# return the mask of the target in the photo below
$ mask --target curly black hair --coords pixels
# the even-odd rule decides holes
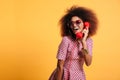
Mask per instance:
[[[75,16],[76,16],[82,19],[83,22],[87,22],[86,21],[90,23],[89,32],[88,37],[93,36],[95,34],[96,34],[98,24],[98,20],[95,13],[91,10],[87,8],[83,7],[76,6],[72,6],[71,8],[66,11],[66,13],[59,21],[60,26],[61,30],[61,34],[62,38],[64,36],[72,36],[70,37],[75,38],[75,34],[71,31],[71,29],[69,25],[70,22],[72,17]]]

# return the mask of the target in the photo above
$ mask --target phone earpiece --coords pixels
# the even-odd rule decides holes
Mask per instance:
[[[88,29],[90,25],[89,22],[84,22],[85,30],[87,27]]]

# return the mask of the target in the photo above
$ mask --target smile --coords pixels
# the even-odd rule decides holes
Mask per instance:
[[[79,30],[79,27],[74,27],[73,30]]]

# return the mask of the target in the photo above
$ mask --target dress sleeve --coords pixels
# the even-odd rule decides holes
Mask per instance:
[[[67,37],[63,37],[61,42],[58,48],[57,55],[56,57],[58,58],[56,59],[65,60],[66,58],[68,46],[69,41]]]
[[[90,37],[87,41],[87,46],[89,54],[92,56],[92,51],[93,45],[93,41]]]

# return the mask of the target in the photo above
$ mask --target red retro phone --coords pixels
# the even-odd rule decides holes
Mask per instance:
[[[78,32],[77,34],[76,32],[76,38],[79,39],[83,38],[83,33],[82,32]],[[88,22],[84,22],[84,29],[89,28],[90,27],[90,23]]]

